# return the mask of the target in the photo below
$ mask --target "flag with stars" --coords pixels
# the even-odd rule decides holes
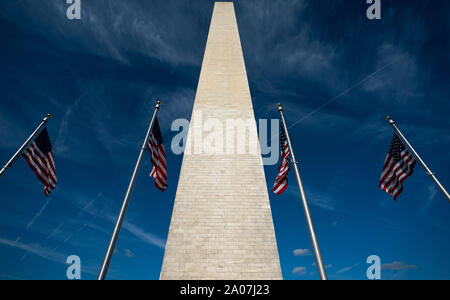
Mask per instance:
[[[286,190],[288,183],[288,175],[290,168],[290,161],[289,163],[290,152],[286,135],[283,123],[281,123],[280,139],[281,161],[280,165],[278,168],[279,172],[277,176],[274,184],[273,191],[275,194],[280,195]]]
[[[44,194],[48,197],[50,193],[56,186],[57,182],[55,166],[52,149],[50,141],[46,127],[45,127],[36,138],[32,141],[30,145],[22,154],[22,155],[26,160],[28,164],[34,172],[39,180],[44,184]]]
[[[155,118],[155,122],[152,129],[147,145],[150,155],[150,159],[152,163],[152,169],[150,175],[155,181],[155,185],[159,190],[164,191],[167,187],[167,177],[166,156],[163,142],[158,120],[159,119]]]
[[[398,196],[403,190],[403,186],[402,184],[405,179],[412,174],[416,162],[413,156],[406,148],[395,133],[387,155],[383,168],[379,185],[380,188],[393,196],[394,200],[396,200]]]

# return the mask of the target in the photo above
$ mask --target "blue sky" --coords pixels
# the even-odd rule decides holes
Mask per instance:
[[[383,117],[390,114],[445,186],[450,187],[450,122],[448,116],[450,109],[450,11],[448,1],[402,1],[382,0],[382,20],[371,21],[366,18],[365,0],[339,1],[234,1],[256,118],[279,118],[275,103],[282,102],[305,186],[328,274],[330,279],[366,279],[366,257],[374,254],[382,258],[382,279],[450,279],[449,204],[418,166],[396,202],[378,188],[379,175],[392,137],[392,130]],[[55,116],[47,125],[53,146],[59,183],[49,200],[44,196],[41,185],[22,158],[0,180],[0,279],[66,279],[66,257],[75,254],[81,257],[82,279],[96,279],[156,98],[164,102],[158,118],[167,145],[176,133],[169,130],[175,118],[190,118],[214,1],[142,1],[82,0],[81,20],[67,20],[64,0],[22,1],[1,1],[0,8],[0,31],[3,41],[0,54],[0,159],[4,164],[47,112]],[[108,279],[158,279],[161,267],[182,157],[168,152],[169,189],[163,193],[157,191],[148,175],[151,167],[148,158],[143,164],[115,253]],[[291,173],[289,189],[281,196],[269,195],[284,279],[314,279],[318,277],[295,181]],[[265,166],[268,188],[272,186],[277,170],[276,166]]]

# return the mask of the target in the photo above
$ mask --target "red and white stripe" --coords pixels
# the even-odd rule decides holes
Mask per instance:
[[[38,178],[44,185],[44,195],[49,196],[51,192],[56,186],[57,182],[55,166],[53,155],[53,152],[51,151],[46,154],[42,153],[34,141],[30,145],[25,151],[22,155],[23,156]]]
[[[166,156],[164,146],[163,144],[158,145],[156,140],[153,134],[151,134],[148,142],[147,147],[150,153],[150,159],[153,165],[150,175],[152,177],[155,179],[155,185],[159,190],[164,191],[167,187],[167,177]]]
[[[288,173],[290,169],[290,165],[289,161],[290,153],[287,141],[286,140],[284,150],[282,153],[281,162],[279,168],[279,173],[276,179],[274,184],[273,191],[275,194],[279,195],[285,191],[287,187],[288,183]]]
[[[402,182],[409,176],[413,173],[413,169],[416,162],[414,158],[407,149],[406,149],[401,152],[401,160],[395,164],[394,164],[392,155],[388,154],[386,158],[381,176],[379,187],[386,192],[391,195],[392,195],[395,200],[403,190]]]

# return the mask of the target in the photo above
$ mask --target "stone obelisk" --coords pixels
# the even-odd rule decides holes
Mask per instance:
[[[256,129],[256,125],[233,3],[229,2],[216,2],[215,4],[194,105],[187,141],[193,144],[192,151],[185,150],[180,175],[164,257],[160,279],[282,279],[281,271],[267,187]],[[254,152],[226,152],[225,148],[230,145],[223,145],[224,153],[202,151],[202,143],[207,139],[211,129],[204,126],[210,118],[223,124],[237,119],[250,120],[245,136],[246,150],[252,144],[256,145]],[[235,141],[240,138],[237,132]]]

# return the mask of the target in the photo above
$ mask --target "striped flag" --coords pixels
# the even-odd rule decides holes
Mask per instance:
[[[275,194],[280,195],[284,192],[287,187],[288,183],[288,175],[290,168],[290,161],[289,163],[290,152],[283,123],[281,123],[280,141],[281,157],[281,162],[279,168],[278,166],[279,173],[276,179],[274,184],[273,191]]]
[[[167,175],[166,160],[166,156],[161,133],[158,120],[155,116],[155,122],[153,126],[151,134],[148,142],[147,147],[150,153],[150,159],[152,163],[152,170],[150,174],[155,180],[155,185],[159,190],[164,191],[167,187]]]
[[[25,151],[21,154],[25,159],[38,178],[44,185],[44,194],[48,197],[50,193],[56,186],[57,182],[55,166],[52,148],[46,127],[45,127]]]
[[[402,184],[405,179],[412,174],[416,162],[414,158],[405,147],[398,136],[394,132],[394,136],[387,155],[382,172],[379,187],[391,195],[393,195],[394,201],[403,190],[403,186]]]

